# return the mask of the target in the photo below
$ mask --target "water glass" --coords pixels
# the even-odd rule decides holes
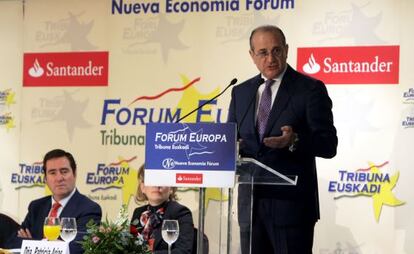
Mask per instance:
[[[62,239],[66,242],[70,242],[70,241],[74,240],[77,234],[77,228],[76,219],[72,217],[64,217],[62,218],[61,219],[61,231],[60,235]]]

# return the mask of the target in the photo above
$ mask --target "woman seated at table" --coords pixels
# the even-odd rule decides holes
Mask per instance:
[[[146,205],[139,207],[135,209],[131,221],[131,232],[136,231],[141,234],[148,243],[152,252],[157,254],[168,253],[168,244],[162,239],[161,232],[161,228],[163,220],[171,219],[172,220],[178,220],[179,224],[179,236],[176,242],[171,246],[171,253],[176,254],[191,254],[192,250],[194,235],[194,229],[191,211],[186,207],[176,202],[176,187],[154,186],[146,186],[144,183],[144,164],[139,168],[138,175],[138,185],[135,199],[138,204],[147,201]]]

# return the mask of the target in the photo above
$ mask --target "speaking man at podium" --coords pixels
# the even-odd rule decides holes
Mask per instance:
[[[6,248],[20,248],[23,239],[41,240],[44,236],[43,231],[43,226],[45,217],[72,217],[76,218],[77,226],[77,235],[75,239],[71,241],[69,246],[71,254],[83,253],[82,246],[77,242],[82,240],[83,236],[86,232],[86,223],[93,219],[96,223],[100,223],[102,215],[102,211],[100,205],[91,200],[76,189],[76,162],[71,154],[63,150],[56,149],[49,152],[44,156],[43,165],[46,183],[53,195],[48,196],[32,201],[29,205],[27,214],[19,230],[7,241]]]
[[[258,27],[252,31],[250,38],[250,55],[260,74],[233,88],[229,112],[228,121],[237,123],[241,156],[253,158],[285,175],[298,175],[297,186],[285,186],[255,185],[254,190],[254,198],[252,220],[252,253],[297,254],[305,254],[312,253],[314,226],[319,217],[319,209],[317,179],[315,157],[331,158],[336,155],[337,141],[336,130],[333,124],[332,102],[328,95],[327,90],[323,82],[304,75],[296,71],[287,64],[288,48],[285,37],[281,29],[275,26],[268,25]],[[240,228],[242,253],[248,253],[249,233]],[[239,210],[239,223],[247,213]]]

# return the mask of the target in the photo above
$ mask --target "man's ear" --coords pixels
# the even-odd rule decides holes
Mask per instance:
[[[286,58],[288,58],[288,54],[289,46],[287,43],[285,46],[286,54]]]
[[[255,55],[255,54],[253,50],[251,49],[250,48],[249,53],[251,58],[254,63],[255,63],[255,57],[254,59]]]
[[[250,48],[249,53],[252,58],[254,57],[254,53],[252,49],[251,50]]]

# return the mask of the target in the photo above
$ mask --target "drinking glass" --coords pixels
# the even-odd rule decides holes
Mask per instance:
[[[46,217],[44,221],[43,232],[44,232],[44,236],[50,241],[53,241],[58,239],[61,229],[60,221],[58,217]]]
[[[61,219],[61,231],[60,235],[62,239],[66,242],[70,242],[70,241],[74,240],[77,234],[77,228],[76,219],[72,217],[64,217],[62,218]]]
[[[179,233],[179,227],[178,220],[164,220],[162,224],[162,228],[161,229],[162,233],[162,237],[164,241],[168,244],[168,253],[170,254],[171,252],[171,245],[178,239]]]

